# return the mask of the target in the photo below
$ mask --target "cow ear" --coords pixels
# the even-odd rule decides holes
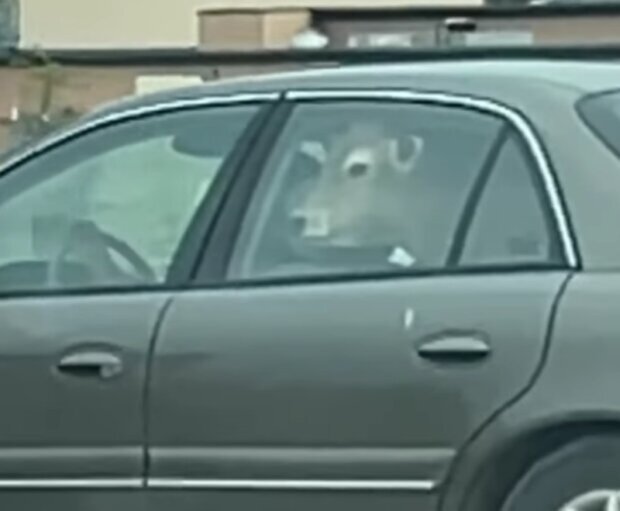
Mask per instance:
[[[418,137],[412,136],[404,136],[396,138],[391,144],[390,151],[390,158],[391,162],[398,174],[409,175],[415,170],[416,164],[422,152],[423,146],[423,140]]]

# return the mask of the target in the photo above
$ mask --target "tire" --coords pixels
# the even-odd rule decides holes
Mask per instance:
[[[563,511],[567,509],[578,511],[603,511],[616,508],[606,508],[604,503],[616,492],[620,498],[620,437],[612,436],[588,437],[569,444],[535,463],[523,476],[509,493],[500,511]],[[576,499],[579,498],[583,501],[579,504]],[[569,508],[568,503],[573,503],[573,507]],[[583,500],[591,500],[588,505]]]

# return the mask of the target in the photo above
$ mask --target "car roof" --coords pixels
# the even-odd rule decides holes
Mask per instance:
[[[620,63],[600,61],[538,59],[529,57],[497,59],[474,57],[458,58],[458,51],[454,58],[427,62],[406,62],[385,64],[351,65],[335,67],[309,68],[299,71],[264,74],[207,82],[200,85],[129,97],[100,106],[65,127],[0,156],[0,168],[36,147],[42,147],[66,130],[79,130],[91,123],[128,112],[183,101],[199,100],[206,97],[256,93],[281,92],[293,89],[309,91],[355,89],[368,89],[373,91],[401,89],[419,91],[448,93],[488,99],[528,113],[530,117],[546,120],[548,110],[559,101],[573,104],[577,98],[589,93],[620,88]]]
[[[577,60],[511,59],[473,59],[455,60],[431,62],[358,65],[333,68],[307,69],[300,71],[258,75],[216,81],[196,86],[155,93],[114,102],[96,110],[85,118],[90,119],[122,112],[128,110],[144,108],[161,104],[213,96],[252,93],[280,92],[293,89],[311,90],[340,89],[392,89],[399,88],[451,93],[483,97],[503,103],[521,103],[534,93],[562,93],[572,100],[577,96],[609,89],[620,88],[620,64],[613,62],[590,62]]]

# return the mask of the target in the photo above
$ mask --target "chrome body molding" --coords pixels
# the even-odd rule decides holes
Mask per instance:
[[[145,481],[140,478],[111,478],[107,479],[91,478],[35,478],[31,479],[0,479],[0,490],[41,489],[69,489],[73,490],[86,489],[139,489],[145,487]]]
[[[334,491],[342,492],[357,491],[406,492],[432,492],[437,486],[436,482],[431,480],[384,480],[372,479],[338,480],[327,479],[323,480],[311,479],[290,480],[286,479],[196,479],[174,478],[152,478],[147,481],[147,487],[157,489],[187,489],[257,491]]]
[[[305,480],[257,479],[201,479],[179,478],[154,478],[146,480],[138,478],[117,479],[77,478],[73,479],[69,478],[57,479],[32,478],[34,479],[0,479],[0,490],[20,490],[27,489],[38,490],[51,489],[77,490],[86,489],[92,490],[143,489],[200,490],[274,491],[340,491],[344,492],[359,491],[404,492],[431,492],[437,488],[436,482],[431,480],[377,480],[373,479],[337,480],[326,479],[322,480],[311,479]]]
[[[285,94],[286,99],[298,101],[307,100],[386,100],[435,104],[473,109],[490,114],[502,117],[519,132],[528,146],[536,163],[553,216],[553,219],[559,234],[565,260],[570,268],[577,268],[579,263],[577,250],[566,209],[562,200],[560,188],[542,143],[528,119],[518,111],[496,101],[459,94],[426,92],[418,92],[407,89],[376,89],[370,90],[350,89],[335,90],[292,90]]]

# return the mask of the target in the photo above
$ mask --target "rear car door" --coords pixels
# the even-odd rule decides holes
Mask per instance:
[[[199,234],[195,225],[206,226],[232,175],[238,150],[242,149],[261,104],[231,98],[129,111],[92,122],[25,157],[5,170],[0,180],[0,402],[0,509],[82,511],[116,509],[120,511],[141,509],[145,462],[144,435],[146,428],[143,406],[152,340],[170,297],[170,288],[183,284],[191,265],[192,242],[184,241]]]
[[[523,119],[510,110],[485,101],[446,95],[341,91],[291,94],[287,122],[278,137],[262,139],[265,146],[275,144],[264,161],[258,156],[246,168],[207,247],[197,290],[177,295],[160,330],[151,377],[149,411],[149,484],[163,509],[287,509],[434,510],[445,477],[461,446],[499,409],[526,388],[540,364],[552,309],[575,257],[553,179],[538,142]]]

